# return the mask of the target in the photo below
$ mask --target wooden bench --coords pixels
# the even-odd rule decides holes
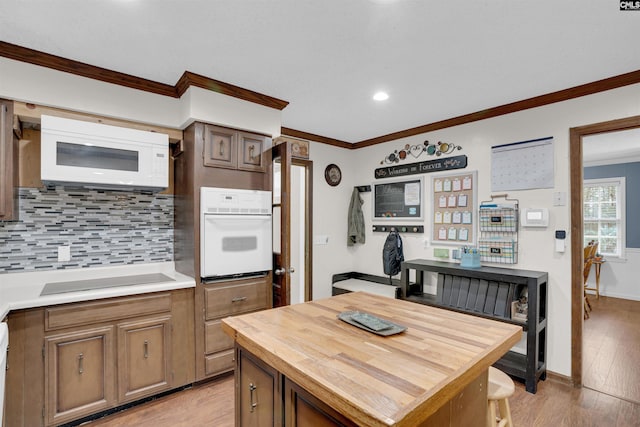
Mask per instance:
[[[362,291],[393,298],[399,299],[401,294],[401,284],[399,279],[391,279],[391,283],[388,277],[378,276],[355,272],[335,274],[332,277],[332,295],[337,295],[350,292]]]

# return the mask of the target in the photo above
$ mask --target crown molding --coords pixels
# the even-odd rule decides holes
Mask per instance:
[[[175,89],[178,97],[182,96],[190,86],[194,86],[251,102],[276,109],[281,110],[288,106],[289,102],[223,82],[200,75],[187,71],[185,71],[175,86]]]
[[[173,86],[145,79],[95,66],[23,47],[0,41],[0,56],[23,62],[24,62],[101,81],[150,92],[161,95],[177,98],[176,91]]]
[[[440,121],[366,140],[355,143],[353,148],[361,148],[429,132],[508,114],[555,103],[610,90],[634,84],[640,83],[640,70],[627,73],[585,84],[562,90],[491,108],[460,116]]]
[[[281,127],[281,134],[287,136],[303,139],[343,148],[351,149],[355,148],[354,144],[347,142],[314,134],[285,127]]]
[[[186,71],[174,86],[153,81],[72,60],[0,41],[0,56],[81,76],[161,95],[179,98],[192,86],[201,88],[280,110],[287,106],[289,102]],[[507,104],[447,119],[357,142],[351,143],[298,130],[282,127],[281,134],[344,148],[356,149],[469,123],[547,105],[630,85],[640,83],[640,70],[638,70],[597,81]]]
[[[0,42],[0,56],[19,61],[105,82],[140,90],[160,95],[176,98],[180,98],[190,86],[194,86],[280,110],[287,106],[288,102],[236,86],[186,71],[174,86],[153,81],[95,66],[1,41]]]

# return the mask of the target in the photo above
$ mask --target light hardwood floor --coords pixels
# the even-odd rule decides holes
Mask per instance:
[[[640,427],[640,394],[638,390],[640,382],[640,303],[603,297],[598,300],[590,296],[593,309],[590,319],[585,322],[585,388],[576,388],[551,378],[539,383],[538,392],[534,395],[526,392],[523,384],[516,382],[516,393],[510,400],[515,427]],[[88,427],[123,427],[127,426],[148,427],[201,426],[230,427],[234,426],[233,375],[222,378],[181,391],[89,423]]]
[[[638,403],[640,403],[640,301],[635,301],[606,297],[596,298],[594,294],[589,296],[592,308],[589,319],[585,320],[583,348],[584,359],[583,372],[583,383],[586,387]]]
[[[640,426],[640,405],[585,388],[578,389],[551,379],[539,383],[538,392],[534,395],[526,392],[522,384],[516,382],[516,393],[510,400],[513,421],[516,427],[635,427]],[[223,378],[194,387],[89,423],[88,427],[193,427],[197,426],[234,427],[233,406],[233,376]]]

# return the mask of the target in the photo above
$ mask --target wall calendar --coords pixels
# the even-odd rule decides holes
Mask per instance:
[[[491,169],[492,173],[491,192],[511,190],[523,190],[543,188],[554,188],[554,152],[553,137],[547,137],[538,139],[494,146],[491,149]]]

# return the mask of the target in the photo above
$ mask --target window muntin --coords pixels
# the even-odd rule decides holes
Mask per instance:
[[[598,252],[605,256],[622,258],[624,254],[625,242],[625,223],[624,219],[625,211],[625,177],[612,178],[585,180],[583,186],[583,233],[585,245],[594,240],[599,243]]]

